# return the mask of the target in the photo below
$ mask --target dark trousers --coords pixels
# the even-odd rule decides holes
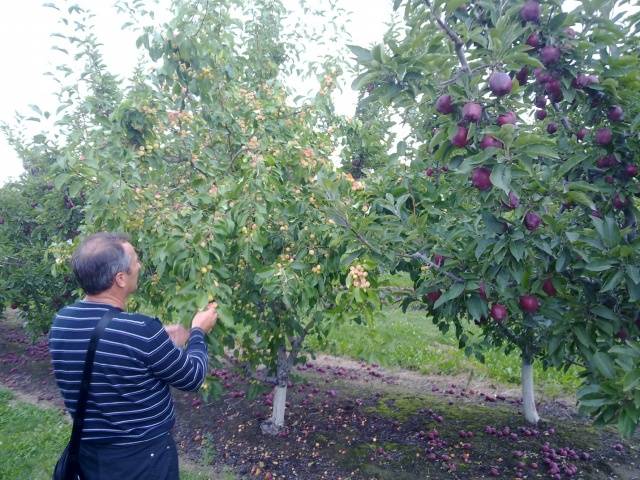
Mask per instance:
[[[159,438],[139,445],[121,446],[103,445],[88,443],[81,444],[80,455],[80,466],[86,480],[179,480],[178,458],[176,446],[171,433],[169,433]]]

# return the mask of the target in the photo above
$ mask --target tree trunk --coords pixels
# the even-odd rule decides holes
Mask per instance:
[[[283,387],[279,385],[274,388],[273,404],[272,411],[272,415],[270,421],[279,429],[284,426],[284,420],[286,405],[287,386],[286,383]]]
[[[531,359],[523,355],[522,360],[521,380],[522,384],[523,413],[527,422],[533,424],[537,424],[540,419],[536,409],[534,393],[533,368],[532,361]]]
[[[286,406],[286,400],[287,388],[289,377],[290,364],[284,347],[281,347],[278,352],[277,371],[277,382],[273,392],[272,414],[270,419],[261,424],[261,431],[265,434],[272,435],[276,435],[281,431],[284,426],[284,421]]]

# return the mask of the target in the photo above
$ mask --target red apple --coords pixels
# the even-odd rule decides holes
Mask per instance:
[[[467,128],[462,126],[458,126],[457,131],[451,139],[452,144],[457,147],[462,148],[466,146],[468,142],[468,137],[467,139],[468,132]]]
[[[502,148],[503,146],[502,142],[494,137],[489,135],[485,135],[481,141],[480,144],[480,148],[484,149],[492,147],[495,148]]]
[[[614,105],[609,109],[608,113],[608,117],[611,121],[615,122],[622,121],[624,117],[624,113],[623,109],[619,106],[618,105]]]
[[[486,288],[484,282],[480,282],[478,290],[480,297],[484,299],[485,300],[487,300]]]
[[[535,106],[542,109],[546,106],[547,100],[547,98],[543,95],[537,95],[535,98],[534,102]]]
[[[535,115],[536,119],[541,121],[545,119],[547,115],[547,114],[546,110],[542,109],[540,109],[536,111]]]
[[[558,128],[557,124],[554,122],[550,122],[547,126],[547,132],[550,134],[555,134]]]
[[[429,302],[431,303],[435,303],[440,297],[442,293],[440,290],[434,290],[436,291],[429,292],[426,296]]]
[[[525,43],[535,49],[538,48],[539,44],[539,36],[537,32],[532,32],[528,37]]]
[[[576,136],[577,140],[581,141],[582,140],[585,138],[588,132],[588,131],[585,127],[581,127],[576,133]]]
[[[435,254],[433,257],[433,262],[437,267],[441,267],[443,265],[446,258],[445,256],[439,254]]]
[[[612,167],[617,165],[618,162],[614,154],[609,154],[599,158],[596,162],[596,166],[599,168],[604,169]]]
[[[553,79],[553,78],[550,73],[541,68],[535,68],[533,72],[537,82],[541,84],[544,84],[549,81]]]
[[[633,164],[627,164],[625,168],[625,174],[629,177],[635,177],[638,173],[638,169],[637,165]]]
[[[557,291],[554,286],[551,278],[549,277],[549,278],[545,279],[543,283],[542,288],[545,293],[550,296],[555,296],[557,295]]]
[[[478,167],[473,170],[471,180],[474,187],[482,191],[486,191],[492,189],[492,183],[490,179],[491,170],[485,167]]]
[[[447,114],[451,114],[453,111],[453,101],[451,95],[441,95],[436,101],[435,106],[436,110],[441,113],[446,115]]]
[[[514,209],[518,207],[520,203],[519,198],[515,192],[511,191],[510,191],[508,195],[509,201],[509,208]]]
[[[477,103],[473,102],[467,102],[463,107],[462,112],[464,120],[471,122],[477,122],[480,120],[482,113],[482,106]]]
[[[527,66],[523,67],[517,72],[515,76],[518,81],[519,85],[525,85],[527,82],[529,75],[529,70]]]
[[[552,102],[556,103],[562,100],[563,97],[560,80],[556,79],[552,79],[545,83],[545,90],[548,94]]]
[[[601,128],[596,131],[595,140],[598,145],[605,146],[611,143],[613,136],[612,131],[608,128]]]
[[[489,78],[489,87],[492,92],[497,96],[503,96],[511,92],[512,88],[512,81],[508,74],[501,72],[496,71],[491,74]]]
[[[588,74],[580,74],[575,77],[573,84],[576,88],[583,89],[591,85],[592,84],[599,83],[599,80],[597,76]]]
[[[542,221],[540,217],[537,213],[533,212],[529,212],[525,215],[524,222],[527,229],[531,231],[534,231],[539,228],[542,223]]]
[[[540,5],[537,1],[533,0],[527,0],[523,6],[520,11],[520,15],[523,20],[527,22],[537,23],[540,18]]]
[[[506,307],[504,305],[496,303],[492,305],[490,311],[492,318],[498,322],[502,322],[503,321],[507,318],[508,314]]]
[[[550,65],[555,63],[559,61],[561,56],[561,52],[559,48],[554,46],[549,45],[542,48],[541,53],[541,59],[542,63],[546,65]]]
[[[629,337],[628,333],[625,328],[621,328],[616,334],[616,337],[621,340],[624,341]]]
[[[540,305],[539,300],[533,295],[522,295],[519,300],[519,304],[521,309],[526,313],[535,313],[539,309]]]
[[[517,120],[517,118],[514,112],[510,111],[506,113],[499,116],[497,121],[498,125],[502,126],[507,124],[511,124],[515,125]]]
[[[621,198],[619,194],[617,193],[616,193],[613,198],[612,202],[614,209],[618,210],[622,210],[623,209],[629,204],[629,200],[625,198]]]

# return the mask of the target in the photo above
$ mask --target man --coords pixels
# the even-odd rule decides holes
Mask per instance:
[[[136,290],[141,264],[133,247],[126,236],[105,232],[92,235],[83,241],[72,256],[73,271],[87,297],[62,309],[55,316],[49,336],[49,346],[56,380],[69,412],[74,416],[89,338],[104,313],[110,309],[114,315],[97,345],[80,450],[80,466],[87,480],[115,479],[120,480],[148,479],[175,480],[179,478],[177,451],[170,431],[176,419],[169,386],[188,391],[196,391],[204,381],[208,368],[208,353],[204,338],[215,325],[217,319],[216,304],[210,304],[206,310],[194,316],[190,333],[178,326],[164,328],[159,320],[142,314],[125,311],[128,297]],[[189,341],[185,349],[178,348],[172,341],[179,345]]]

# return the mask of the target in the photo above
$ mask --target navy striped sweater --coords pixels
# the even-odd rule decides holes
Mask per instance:
[[[74,416],[88,343],[94,328],[107,309],[114,310],[114,316],[98,343],[87,404],[82,440],[120,445],[131,445],[151,440],[167,433],[174,424],[175,414],[169,386],[188,391],[197,391],[207,375],[208,354],[202,329],[192,329],[187,348],[176,348],[159,320],[141,314],[125,312],[107,304],[80,301],[62,309],[56,314],[49,335],[49,347],[56,380],[68,411]]]

